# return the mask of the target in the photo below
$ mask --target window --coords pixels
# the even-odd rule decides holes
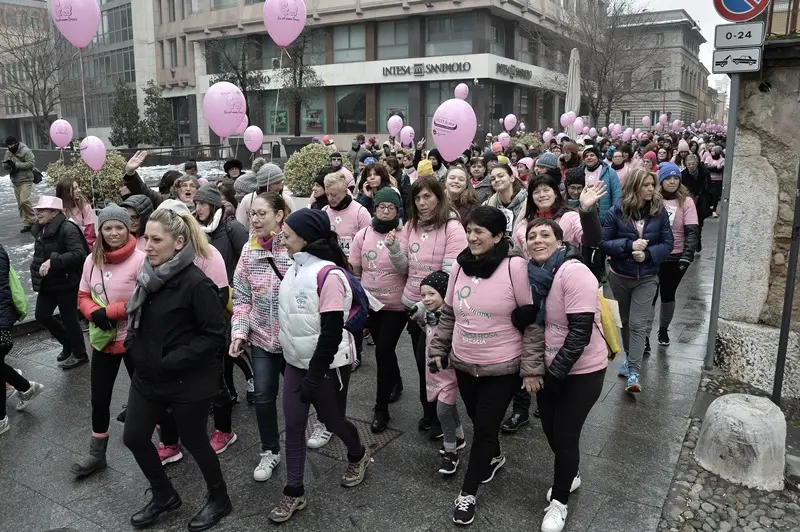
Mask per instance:
[[[654,127],[658,122],[661,112],[658,110],[651,110],[650,112],[651,126]]]
[[[175,1],[177,0],[167,0],[168,20],[170,22],[174,22],[176,19],[176,8]]]
[[[404,58],[408,57],[408,26],[407,21],[389,21],[378,23],[377,32],[377,59],[382,60],[389,59]]]
[[[655,34],[656,46],[660,46],[664,44],[664,34],[662,33],[657,33]]]
[[[366,132],[366,89],[362,86],[346,86],[335,88],[335,97],[337,124],[336,133],[361,133]]]
[[[630,111],[626,110],[622,110],[621,113],[621,124],[625,125],[626,126],[631,126],[631,115]]]
[[[180,4],[180,16],[182,21],[185,18],[186,14],[185,2],[191,0],[178,0]]]
[[[490,53],[503,57],[505,57],[505,29],[502,21],[495,21],[491,25]]]
[[[472,53],[472,45],[475,28],[472,13],[430,17],[426,21],[426,44],[425,55],[429,57],[433,56],[467,54]]]
[[[660,70],[655,70],[657,71],[653,71],[653,89],[658,90],[662,89],[662,71]]]
[[[520,105],[519,109],[521,115],[526,115],[528,112],[528,92],[527,88],[522,88],[520,91]]]
[[[529,38],[523,34],[520,37],[521,41],[517,48],[519,50],[517,59],[522,62],[534,65],[539,65],[539,42],[537,37]]]
[[[335,27],[333,35],[334,53],[334,63],[362,61],[366,60],[365,27],[362,23],[357,25],[339,26]]]
[[[91,47],[116,44],[132,40],[133,38],[132,26],[131,3],[125,5],[107,10],[101,13],[101,23],[97,33],[90,44]]]
[[[307,100],[302,107],[301,114],[301,134],[323,135],[326,131],[326,107],[324,90],[316,90],[317,95]]]
[[[378,89],[378,113],[377,118],[380,123],[386,122],[393,115],[400,115],[405,124],[408,120],[409,116],[409,93],[407,84],[393,84],[381,84]]]
[[[178,58],[177,39],[171,39],[167,41],[169,53],[169,64],[170,68],[175,68],[180,65],[178,65]]]
[[[216,10],[229,8],[237,6],[237,0],[211,0],[211,9]]]
[[[185,36],[181,37],[182,60],[182,66],[187,66],[188,64],[187,59],[188,53],[187,49],[188,45],[187,40]]]
[[[167,49],[163,41],[159,41],[158,45],[159,47],[159,56],[161,60],[161,68],[167,68],[168,62],[166,52],[167,54]]]
[[[158,24],[163,24],[163,17],[162,0],[157,0],[153,3],[156,9],[156,18],[158,22]]]
[[[324,32],[312,32],[309,37],[305,42],[305,48],[303,58],[304,64],[309,65],[320,65],[325,64],[326,60],[325,55],[326,37]],[[274,51],[276,55],[280,54],[280,50],[276,46],[269,37],[265,37],[265,42],[263,45],[265,53]]]

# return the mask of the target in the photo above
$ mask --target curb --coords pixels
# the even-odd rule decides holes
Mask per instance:
[[[19,322],[14,325],[11,330],[12,337],[17,337],[33,333],[45,329],[36,319],[31,319],[23,322]]]

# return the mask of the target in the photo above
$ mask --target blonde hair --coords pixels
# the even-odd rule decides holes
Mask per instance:
[[[346,179],[343,173],[339,172],[335,172],[326,175],[324,179],[325,188],[327,189],[330,186],[335,186],[340,183],[346,188]]]
[[[631,172],[626,179],[622,189],[622,201],[621,206],[624,219],[628,220],[633,219],[641,219],[648,216],[658,216],[663,208],[663,200],[658,187],[654,189],[653,197],[650,203],[649,211],[645,212],[646,203],[640,196],[639,191],[647,178],[652,178],[655,186],[658,182],[657,175],[653,172],[644,168],[637,168]]]
[[[687,197],[691,195],[687,188],[681,183],[675,193],[675,198],[678,202],[678,205],[682,208]],[[660,194],[663,189],[662,184],[657,185],[657,190]],[[663,193],[662,196],[663,199]]]
[[[195,186],[196,191],[199,187],[199,184],[196,178],[187,174],[184,174],[175,180],[170,190],[170,197],[174,198],[178,198],[178,192],[184,182],[192,181]]]
[[[160,222],[164,228],[175,240],[182,235],[185,241],[191,243],[195,251],[197,256],[207,260],[212,258],[212,255],[208,238],[195,218],[189,213],[180,215],[169,209],[156,209],[149,218],[148,222]]]
[[[458,199],[458,204],[465,205],[478,205],[477,195],[471,181],[471,177],[470,174],[465,167],[459,164],[455,164],[451,166],[446,175],[445,182],[445,188],[447,177],[454,171],[460,171],[465,174],[466,182],[466,186],[464,191],[460,195]]]

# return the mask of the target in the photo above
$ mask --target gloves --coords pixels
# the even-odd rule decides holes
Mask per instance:
[[[680,260],[679,261],[679,269],[683,271],[684,271],[689,267],[691,263],[687,260],[682,259]]]
[[[10,160],[4,161],[4,164],[9,171],[12,172],[16,170],[16,163],[12,159],[8,159]]]
[[[527,326],[535,323],[537,315],[539,310],[539,306],[535,304],[529,304],[527,305],[523,305],[514,309],[511,314],[511,320],[513,325],[523,334]]]
[[[105,308],[101,308],[91,313],[91,321],[99,328],[105,331],[108,331],[112,329],[116,326],[116,323],[108,319]]]
[[[309,370],[306,375],[299,388],[300,398],[301,402],[309,404],[314,400],[319,387],[322,383],[325,376],[325,373],[313,370]]]
[[[408,317],[421,325],[425,325],[425,317],[426,309],[423,303],[420,301],[415,304],[412,308],[407,311]]]

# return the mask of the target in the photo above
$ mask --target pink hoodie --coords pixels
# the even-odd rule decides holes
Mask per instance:
[[[399,311],[404,310],[402,299],[403,288],[407,281],[407,275],[396,272],[389,257],[389,248],[383,243],[386,235],[378,233],[370,226],[360,230],[353,239],[351,251],[349,258],[350,263],[362,270],[361,279],[363,288],[384,304],[386,310]],[[395,231],[396,238],[400,241],[401,248],[407,245],[407,237],[403,228]]]
[[[327,213],[331,223],[331,229],[337,232],[340,245],[346,256],[349,257],[353,239],[357,232],[371,223],[371,216],[365,207],[353,199],[345,209],[339,210],[332,209],[330,205],[326,205],[322,210]]]

